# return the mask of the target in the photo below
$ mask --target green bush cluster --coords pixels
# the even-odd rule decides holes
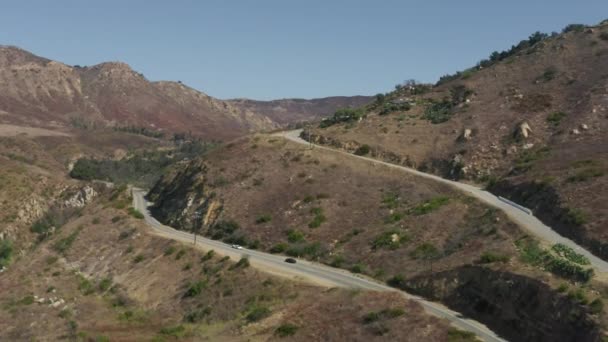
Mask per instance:
[[[129,183],[148,188],[152,186],[170,166],[183,160],[190,159],[203,155],[217,145],[213,143],[206,143],[199,140],[181,143],[171,150],[164,150],[142,151],[136,152],[128,157],[120,160],[106,159],[99,160],[86,158],[81,158],[75,163],[70,175],[73,178],[84,180],[100,180],[109,181],[118,184],[125,184]]]
[[[149,129],[144,127],[134,126],[121,126],[119,127],[115,127],[113,128],[115,131],[131,133],[155,138],[162,138],[164,137],[164,133],[160,131]]]
[[[445,100],[440,101],[430,100],[429,104],[426,106],[423,118],[430,121],[431,123],[436,124],[442,123],[448,121],[451,117],[453,113],[453,105],[451,101]]]
[[[363,108],[344,108],[336,110],[332,117],[323,120],[320,124],[320,128],[325,128],[333,125],[339,123],[348,122],[352,122],[356,121],[364,116],[365,112]]]
[[[326,221],[326,217],[323,213],[323,209],[319,207],[311,208],[311,212],[314,216],[312,220],[308,225],[309,228],[318,228],[322,223]]]
[[[194,282],[190,283],[186,291],[183,296],[185,298],[195,297],[202,293],[203,290],[207,288],[207,282],[202,280],[199,280]]]
[[[575,174],[570,176],[566,179],[566,181],[571,183],[576,182],[583,182],[593,178],[601,177],[605,175],[605,171],[599,168],[591,167],[587,168],[585,168],[581,170],[577,170]]]
[[[362,321],[365,324],[370,324],[382,320],[393,319],[401,316],[405,314],[404,310],[400,308],[388,308],[377,312],[373,311],[368,313],[363,316]]]
[[[290,243],[295,243],[304,241],[304,233],[298,230],[289,230],[287,233],[287,238]]]
[[[326,251],[323,247],[319,242],[312,242],[310,243],[300,243],[289,246],[285,251],[286,254],[293,257],[307,257],[314,260],[318,259],[326,253]]]
[[[449,203],[449,197],[441,196],[433,198],[422,203],[410,209],[409,212],[410,214],[418,216],[420,215],[424,215],[436,210],[441,207]]]
[[[128,210],[129,215],[130,215],[135,218],[140,219],[144,219],[144,215],[138,210],[132,207],[129,207]]]
[[[369,145],[365,144],[359,146],[354,152],[355,155],[362,156],[369,154],[371,150],[371,148]]]
[[[271,221],[272,219],[271,215],[267,214],[263,214],[259,216],[258,216],[255,221],[256,224],[261,224],[266,223]]]
[[[415,259],[433,259],[439,257],[440,253],[436,246],[430,243],[426,242],[417,246],[410,254],[411,257]]]
[[[283,338],[284,337],[292,336],[296,333],[299,328],[299,327],[293,324],[289,323],[285,323],[276,328],[276,329],[274,333],[276,336]]]
[[[495,51],[490,54],[489,58],[481,60],[476,67],[463,71],[456,72],[455,74],[442,76],[437,83],[438,85],[457,79],[461,78],[469,72],[483,68],[487,68],[497,63],[530,48],[534,47],[538,43],[550,37],[548,34],[542,33],[538,31],[530,35],[528,39],[520,41],[517,45],[513,45],[510,49],[501,52]]]
[[[584,265],[589,265],[591,264],[588,258],[581,254],[577,253],[571,248],[561,243],[557,243],[552,246],[552,250],[557,254],[562,257],[568,260],[577,264]]]
[[[561,122],[567,115],[566,113],[559,111],[555,112],[552,112],[547,118],[547,122],[553,126],[555,127],[559,126]]]
[[[211,314],[211,308],[209,307],[203,307],[205,308],[201,308],[190,311],[189,312],[185,314],[183,319],[185,322],[192,323],[196,323],[201,321],[202,319]]]
[[[517,245],[520,251],[522,261],[541,267],[552,273],[568,279],[586,282],[590,280],[594,274],[593,268],[585,268],[578,264],[560,255],[544,249],[538,245],[538,242],[534,240],[525,239],[517,241]],[[564,253],[564,248],[558,247],[559,253]],[[575,260],[580,261],[576,256]]]
[[[509,261],[509,256],[489,251],[486,251],[480,256],[479,263],[485,264],[490,263],[499,262],[504,263]]]
[[[252,305],[245,317],[246,321],[249,323],[258,321],[269,316],[271,312],[269,308],[256,304],[257,305]]]
[[[13,251],[13,245],[11,241],[7,239],[2,239],[4,240],[0,240],[0,269],[7,266],[10,262],[12,257]]]
[[[387,115],[394,112],[400,112],[407,111],[411,109],[411,105],[406,102],[402,103],[386,102],[385,101],[380,108],[379,115]]]
[[[68,235],[68,236],[57,241],[53,244],[53,249],[59,253],[64,254],[71,246],[76,239],[79,234],[81,230],[82,229],[76,229],[75,231]]]
[[[393,250],[398,248],[401,246],[402,242],[407,241],[407,236],[403,233],[397,230],[390,230],[385,232],[384,232],[375,237],[371,244],[373,250],[376,250],[384,248]],[[394,235],[398,238],[393,239]]]

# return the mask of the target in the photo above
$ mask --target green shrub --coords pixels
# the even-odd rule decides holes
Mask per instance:
[[[269,316],[271,312],[269,308],[263,306],[255,305],[249,310],[249,311],[245,317],[246,321],[249,323],[256,322],[260,320]]]
[[[249,258],[247,257],[243,257],[234,265],[233,269],[240,268],[246,268],[250,266]]]
[[[568,289],[568,284],[564,283],[561,283],[558,288],[557,291],[561,293],[566,292]]]
[[[417,246],[410,254],[411,257],[415,259],[431,259],[435,258],[439,256],[439,251],[433,244],[426,242]]]
[[[397,208],[399,205],[399,195],[394,193],[389,193],[385,194],[382,200],[382,202],[386,208],[391,209]]]
[[[568,223],[579,226],[584,224],[588,221],[587,217],[583,211],[579,209],[573,209],[571,208],[566,211],[564,219],[565,222]]]
[[[411,109],[411,105],[408,103],[398,103],[388,102],[383,104],[380,108],[379,115],[387,115],[393,112],[396,112],[407,111]]]
[[[12,257],[13,251],[13,246],[11,241],[7,239],[3,239],[5,240],[0,240],[0,269],[7,266],[10,262]]]
[[[308,257],[312,259],[317,259],[325,254],[325,250],[324,250],[319,242],[313,242],[311,243],[301,243],[291,246],[285,251],[287,255],[294,257]]]
[[[144,215],[138,210],[132,207],[129,207],[128,209],[128,213],[135,218],[140,219],[144,219]]]
[[[601,32],[599,35],[599,37],[601,40],[608,41],[608,32]]]
[[[98,287],[101,292],[105,292],[105,291],[109,290],[112,285],[112,278],[108,277],[107,277],[105,278],[104,278],[99,282]]]
[[[365,144],[357,148],[354,152],[355,155],[362,156],[369,154],[371,149],[369,145]]]
[[[214,257],[215,253],[215,251],[213,250],[209,250],[205,255],[201,257],[201,262],[205,262],[212,259]]]
[[[164,256],[168,256],[174,253],[176,250],[175,246],[172,246],[172,245],[168,247],[164,250]]]
[[[566,181],[571,183],[576,182],[583,182],[593,178],[601,177],[605,175],[605,171],[601,169],[592,167],[591,168],[587,168],[580,170],[577,171],[574,175],[570,176],[566,179]]]
[[[188,288],[182,297],[187,298],[198,296],[201,292],[202,294],[202,290],[207,288],[207,282],[205,281],[200,280],[189,284]]]
[[[380,248],[385,248],[393,250],[399,248],[403,240],[405,240],[405,235],[397,230],[390,230],[380,234],[373,240],[371,244],[373,250],[382,249]]]
[[[581,24],[569,24],[562,29],[562,33],[575,32],[582,32],[586,27],[585,25]]]
[[[589,304],[589,308],[590,308],[592,313],[597,314],[603,312],[603,308],[604,306],[603,301],[599,298],[598,298],[594,300]]]
[[[175,260],[179,260],[186,254],[186,250],[182,248],[182,249],[179,250],[175,256]]]
[[[567,115],[566,113],[559,111],[557,112],[552,112],[547,118],[547,122],[553,126],[555,127],[559,126],[561,122]]]
[[[556,252],[560,256],[568,260],[577,264],[584,265],[589,265],[591,264],[588,258],[581,254],[577,253],[571,248],[561,243],[557,243],[552,246],[552,250]]]
[[[196,309],[185,314],[183,319],[185,322],[192,323],[196,323],[201,321],[204,317],[208,316],[211,312],[211,308],[209,307],[204,307],[206,308]]]
[[[139,263],[145,259],[145,258],[142,254],[138,254],[133,260],[134,263]]]
[[[178,338],[184,337],[186,333],[186,328],[182,325],[177,325],[175,326],[162,328],[159,332],[160,334],[173,337]]]
[[[277,336],[282,338],[283,337],[293,336],[297,331],[299,327],[293,324],[289,323],[285,323],[276,328],[274,334]]]
[[[536,80],[538,82],[548,82],[554,79],[557,74],[558,70],[554,67],[549,67],[544,70],[543,74],[539,76]]]
[[[57,241],[53,244],[53,249],[59,253],[64,254],[71,246],[76,239],[80,232],[80,229],[77,229],[66,237],[61,239]]]
[[[369,324],[377,321],[380,320],[380,314],[376,312],[369,312],[363,316],[363,323],[365,324]]]
[[[403,289],[405,286],[406,282],[404,276],[399,274],[392,277],[387,280],[387,285],[391,286],[392,287]]]
[[[353,273],[360,274],[365,272],[365,267],[361,264],[358,263],[358,264],[353,265],[350,269],[351,272]]]
[[[331,118],[324,119],[320,124],[320,128],[325,128],[333,125],[338,123],[349,122],[353,122],[364,116],[366,114],[362,108],[355,109],[351,108],[343,108],[336,111]]]
[[[323,213],[323,209],[319,207],[316,207],[311,209],[311,213],[314,214],[313,220],[308,224],[309,229],[310,228],[318,228],[322,223],[326,221],[326,218]]]
[[[410,209],[410,214],[417,215],[424,215],[433,211],[447,204],[451,200],[447,197],[441,196],[440,197],[436,197],[426,201]]]
[[[80,275],[79,279],[79,283],[78,288],[81,293],[86,296],[87,295],[92,294],[94,291],[94,287],[92,282],[86,278]]]
[[[267,214],[262,214],[264,215],[260,215],[257,219],[256,217],[255,223],[257,224],[261,224],[265,223],[270,222],[272,218],[271,215]]]
[[[270,248],[269,252],[275,254],[279,253],[283,253],[289,247],[287,244],[283,243],[279,243]]]
[[[558,255],[556,255],[540,247],[536,240],[526,239],[516,241],[516,244],[520,252],[522,261],[545,269],[550,272],[567,279],[571,279],[577,281],[587,282],[591,279],[594,273],[592,268],[585,269],[580,265]]]
[[[453,114],[453,106],[452,102],[447,100],[437,101],[431,100],[427,106],[424,113],[423,118],[429,121],[434,124],[437,124],[445,122],[449,120]]]
[[[211,228],[207,233],[212,239],[219,240],[236,232],[240,227],[238,223],[232,220],[221,220],[214,224]]]
[[[486,263],[490,263],[499,262],[504,263],[509,261],[509,256],[495,253],[496,252],[486,251],[480,256],[479,263],[486,264]]]
[[[304,241],[304,234],[301,232],[297,230],[289,230],[287,233],[287,237],[289,242],[291,243],[295,243]]]
[[[448,341],[451,342],[473,342],[478,341],[477,337],[474,333],[466,331],[461,330],[456,328],[450,327],[448,330]]]

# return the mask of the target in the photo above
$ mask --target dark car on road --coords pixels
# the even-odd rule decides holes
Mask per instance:
[[[297,261],[293,258],[287,258],[286,257],[285,262],[295,264],[296,262]]]

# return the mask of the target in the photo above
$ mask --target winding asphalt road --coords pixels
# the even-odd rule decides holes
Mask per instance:
[[[294,278],[325,286],[349,288],[377,291],[395,291],[400,293],[405,297],[420,303],[428,313],[441,318],[447,319],[453,325],[463,330],[469,331],[475,334],[485,341],[505,341],[481,323],[464,317],[460,314],[447,308],[440,304],[428,301],[416,296],[395,289],[367,278],[342,270],[298,259],[297,264],[289,264],[284,262],[285,257],[247,249],[235,249],[228,245],[221,242],[197,236],[195,245],[205,250],[213,250],[219,254],[228,256],[235,260],[239,259],[244,256],[248,256],[250,263],[259,270],[284,277]],[[148,208],[149,204],[144,197],[146,191],[136,188],[132,188],[133,206],[144,214],[145,221],[154,231],[157,235],[186,243],[194,243],[195,236],[188,232],[177,230],[162,224],[149,214]]]
[[[522,228],[546,243],[552,244],[561,243],[570,247],[590,260],[592,266],[597,273],[608,273],[608,262],[597,257],[571,240],[560,235],[540,221],[536,217],[517,207],[507,203],[496,196],[478,187],[471,185],[445,179],[438,176],[426,173],[410,168],[393,164],[363,156],[359,156],[340,150],[324,146],[313,144],[300,138],[301,130],[284,131],[276,133],[273,135],[283,137],[291,141],[321,149],[343,154],[371,162],[377,164],[383,165],[429,179],[446,184],[472,196],[491,206],[501,210],[514,222]]]

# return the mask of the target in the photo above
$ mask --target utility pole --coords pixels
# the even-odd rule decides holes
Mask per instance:
[[[195,212],[193,218],[194,218],[193,229],[192,229],[194,237],[194,244],[196,247],[196,244],[197,230],[200,229],[200,220],[202,215],[201,214],[200,210],[199,210]]]

